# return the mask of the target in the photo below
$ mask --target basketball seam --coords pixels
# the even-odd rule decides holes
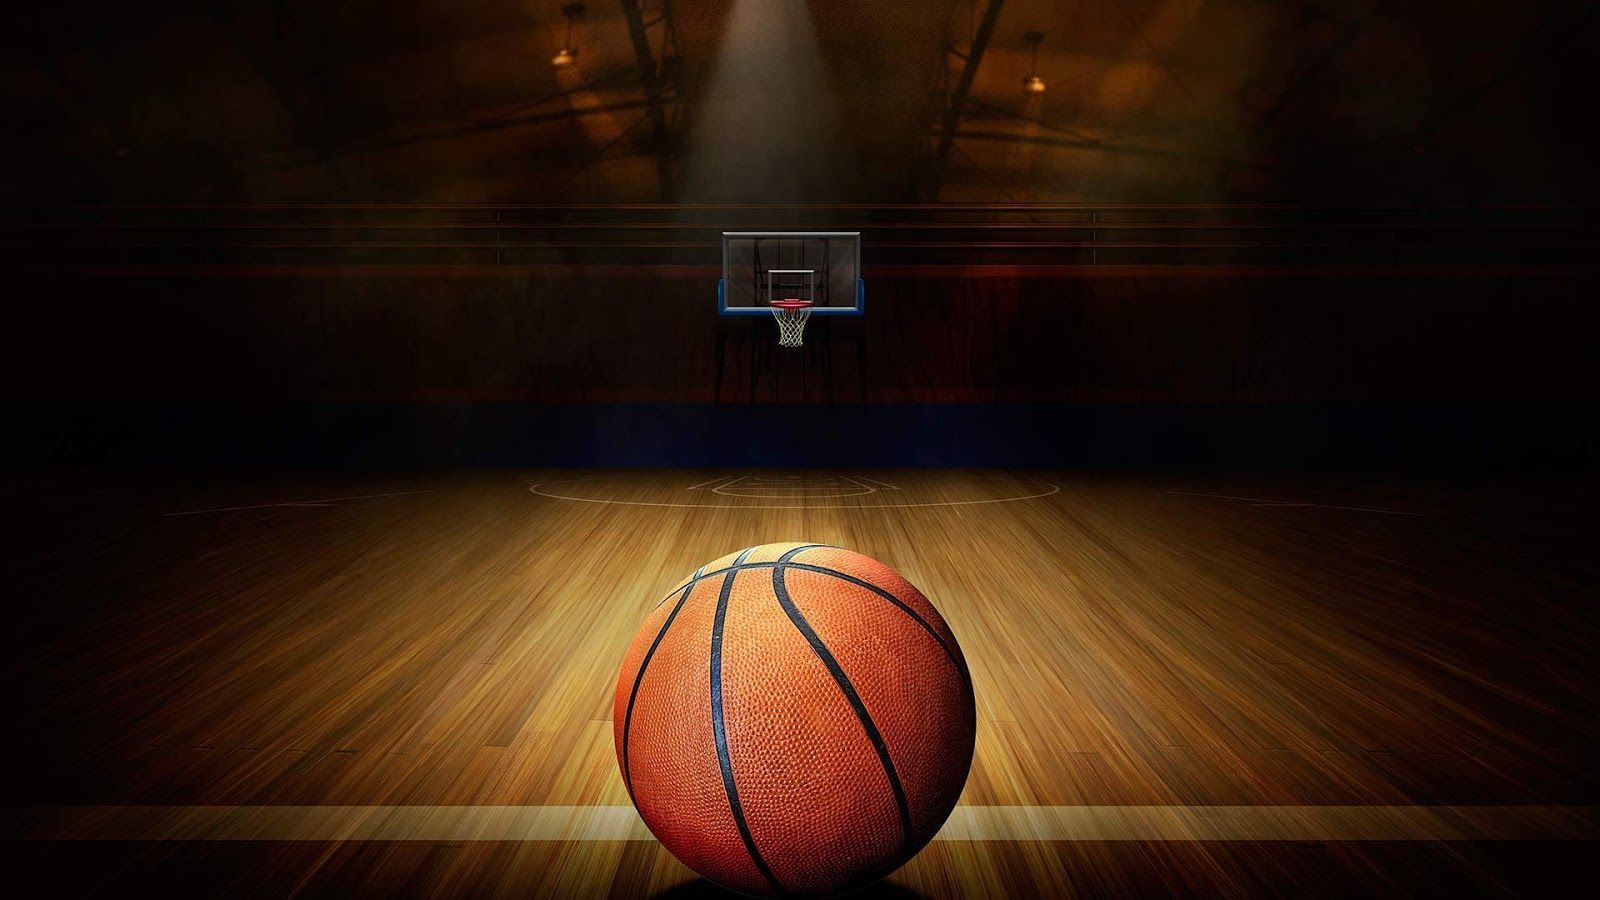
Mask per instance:
[[[781,565],[836,578],[869,590],[903,611],[921,626],[940,646],[963,681],[970,681],[970,677],[955,650],[931,624],[913,609],[892,594],[867,581],[837,570],[808,563],[771,561],[773,562],[739,563],[693,576],[688,585],[723,574],[756,569],[775,568]],[[815,544],[793,549],[789,554],[794,554],[809,549],[844,549],[828,545]],[[658,603],[658,607],[673,596],[671,592]]]
[[[648,649],[635,676],[624,718],[622,741],[622,773],[631,801],[634,797],[631,779],[629,742],[631,730],[631,720],[637,697],[646,671],[658,648],[698,582],[698,577],[703,571],[703,566],[681,589],[681,595]]]
[[[955,652],[931,624],[907,604],[891,593],[872,583],[840,571],[810,564],[790,562],[784,565],[789,568],[812,572],[840,579],[868,590],[897,607],[909,616],[937,642],[959,671],[963,668],[959,663]]]
[[[785,891],[758,850],[743,811],[734,777],[730,752],[728,747],[723,705],[722,664],[722,646],[727,610],[739,565],[755,548],[742,551],[726,575],[721,587],[713,623],[710,653],[710,686],[713,735],[722,778],[731,813],[749,856],[776,893],[786,895]]]
[[[776,599],[790,621],[811,647],[814,653],[823,664],[855,713],[880,761],[894,796],[902,827],[902,854],[913,847],[915,841],[908,801],[885,740],[846,673],[794,603],[784,582],[784,572],[790,558],[799,550],[782,555],[773,570],[773,585]]]
[[[777,565],[775,561],[770,562],[748,563],[741,564],[736,562],[725,567],[707,572],[702,566],[685,584],[675,588],[660,600],[653,608],[658,608],[680,590],[699,581],[713,578],[724,573],[771,567]],[[795,548],[795,552],[813,549],[844,549],[829,545],[815,544],[809,544],[801,547]],[[742,551],[740,558],[759,548],[753,547]]]

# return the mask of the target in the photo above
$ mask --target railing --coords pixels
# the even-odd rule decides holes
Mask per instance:
[[[0,263],[8,268],[124,266],[716,266],[722,230],[823,229],[863,231],[863,266],[1123,266],[1247,265],[1252,266],[1593,266],[1600,257],[1600,232],[1596,210],[1572,207],[1364,207],[1227,205],[857,205],[407,206],[351,205],[16,207],[0,209]]]

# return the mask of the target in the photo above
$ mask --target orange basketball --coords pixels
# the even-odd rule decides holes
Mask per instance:
[[[789,543],[753,547],[705,565],[650,611],[624,659],[615,695],[614,734],[623,780],[641,817],[660,841],[683,863],[723,887],[755,895],[827,895],[862,886],[901,866],[933,837],[956,803],[971,764],[975,733],[975,706],[968,670],[955,638],[932,604],[905,579],[872,558],[834,547]]]

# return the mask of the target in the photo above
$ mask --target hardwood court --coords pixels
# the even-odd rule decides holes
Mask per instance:
[[[1393,889],[1527,892],[1576,874],[1596,836],[1594,614],[1591,483],[1463,484],[1087,475],[1056,472],[586,472],[217,481],[41,475],[8,491],[16,523],[14,589],[30,597],[7,656],[20,724],[11,742],[14,878],[26,889],[173,887],[247,892],[694,896],[708,891],[637,827],[613,761],[610,696],[621,655],[645,610],[698,565],[746,545],[800,539],[848,546],[893,565],[938,604],[964,648],[976,687],[980,727],[973,773],[947,832],[880,891],[889,896],[1256,892],[1329,894]]]

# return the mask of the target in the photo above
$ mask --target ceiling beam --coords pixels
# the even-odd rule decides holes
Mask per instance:
[[[1253,122],[1252,131],[1259,134],[1265,131],[1325,72],[1346,52],[1351,48],[1377,18],[1381,3],[1376,2],[1342,25],[1339,35],[1296,75],[1284,89],[1277,94],[1270,107]],[[1225,190],[1230,182],[1235,170],[1235,165],[1227,164],[1222,167],[1215,180],[1219,190]]]
[[[1541,25],[1534,28],[1515,57],[1501,69],[1462,94],[1428,119],[1413,135],[1414,143],[1424,143],[1440,130],[1473,110],[1485,97],[1523,73],[1558,56],[1558,49],[1564,51],[1564,45],[1581,41],[1595,24],[1600,3],[1590,3],[1570,17],[1561,18],[1552,11]]]
[[[1375,19],[1379,6],[1375,4],[1365,10],[1343,27],[1339,36],[1297,74],[1290,83],[1276,98],[1271,106],[1254,122],[1254,130],[1260,132],[1275,122],[1309,86],[1357,41]]]
[[[1516,54],[1486,78],[1454,97],[1407,134],[1396,135],[1391,144],[1373,147],[1362,142],[1348,142],[1334,155],[1343,174],[1361,176],[1370,171],[1407,172],[1423,164],[1435,172],[1442,164],[1437,158],[1425,162],[1416,154],[1426,151],[1439,132],[1471,113],[1488,96],[1530,71],[1575,52],[1600,20],[1600,2],[1590,2],[1568,16],[1558,14],[1565,8],[1554,2],[1545,2],[1543,16],[1529,31]]]
[[[635,99],[554,111],[498,118],[429,132],[399,136],[379,141],[337,149],[332,154],[341,157],[401,148],[424,143],[467,137],[474,135],[579,119],[589,115],[623,112],[648,108],[649,100]],[[303,158],[265,167],[259,171],[272,171],[299,168],[321,160]]]
[[[289,122],[295,137],[315,151],[318,158],[326,167],[339,188],[348,190],[349,182],[334,152],[327,126],[327,96],[319,97],[322,115],[313,115],[301,100],[301,93],[291,84],[281,66],[268,59],[268,54],[246,36],[235,13],[227,8],[213,11],[213,18],[229,37],[239,54],[254,68],[277,98]],[[274,1],[270,4],[276,28],[282,28],[284,11],[281,2]]]
[[[1184,150],[1172,150],[1131,144],[1067,137],[1021,134],[1013,132],[963,129],[957,131],[955,136],[963,140],[1081,150],[1142,157],[1189,161],[1217,161],[1237,168],[1274,171],[1289,169],[1288,165],[1264,161],[1216,157]]]
[[[68,124],[87,140],[91,154],[73,155],[73,164],[92,181],[98,181],[100,165],[90,166],[88,160],[119,158],[131,152],[131,142],[113,132],[110,117],[97,110],[84,90],[53,61],[40,59],[35,62],[35,69],[58,88],[62,102],[60,119]]]
[[[640,0],[621,0],[635,54],[639,74],[648,106],[648,114],[651,124],[661,198],[664,202],[671,200],[675,192],[672,168],[670,137],[660,68],[650,45],[648,30]],[[663,6],[660,21],[671,39],[673,25],[672,0],[662,0]]]
[[[940,194],[945,166],[954,143],[961,118],[976,75],[994,31],[1004,0],[989,0],[970,47],[965,55],[962,72],[944,111],[941,134],[929,177],[928,198],[936,201]]]

